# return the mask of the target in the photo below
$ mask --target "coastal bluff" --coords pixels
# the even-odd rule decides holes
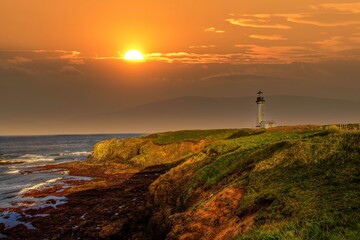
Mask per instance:
[[[297,126],[295,127],[280,127],[268,130],[240,129],[166,132],[133,139],[110,139],[96,144],[90,161],[98,163],[115,162],[142,169],[169,163],[171,167],[158,177],[149,187],[145,195],[146,201],[146,229],[141,239],[315,239],[354,239],[359,236],[359,193],[356,189],[359,189],[360,131],[342,131],[338,129],[331,129],[321,126]],[[131,232],[128,239],[138,239]],[[117,232],[126,231],[120,228]]]
[[[197,153],[204,149],[205,143],[203,140],[197,141],[184,141],[165,144],[158,144],[150,137],[142,137],[144,138],[121,139],[111,139],[100,142],[94,146],[94,152],[92,156],[90,156],[88,160],[95,163],[110,163],[108,162],[127,164],[133,167],[140,168],[163,164],[170,164]]]

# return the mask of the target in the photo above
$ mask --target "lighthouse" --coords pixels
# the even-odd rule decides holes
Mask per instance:
[[[257,94],[258,94],[257,101],[256,100],[258,110],[257,111],[257,120],[256,127],[262,127],[263,121],[264,121],[265,107],[265,100],[263,96],[262,97],[263,92],[259,90]]]
[[[260,90],[257,92],[258,96],[256,101],[257,105],[257,118],[256,127],[259,128],[270,128],[273,126],[274,122],[275,121],[266,121],[264,120],[265,112],[265,100],[262,94],[264,93]]]

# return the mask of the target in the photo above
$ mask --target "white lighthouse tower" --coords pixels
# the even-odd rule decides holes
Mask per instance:
[[[263,92],[259,90],[257,94],[258,94],[257,101],[256,101],[258,109],[257,114],[257,120],[256,127],[264,127],[264,123],[265,105],[265,100],[263,96],[262,97]]]
[[[257,94],[258,94],[257,101],[256,100],[257,106],[257,118],[256,127],[259,128],[269,128],[273,127],[274,121],[266,121],[264,120],[265,110],[265,100],[263,96],[262,97],[263,92],[259,90]]]

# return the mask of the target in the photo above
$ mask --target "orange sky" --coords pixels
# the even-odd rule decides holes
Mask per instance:
[[[111,0],[99,1],[91,0],[65,1],[45,0],[1,0],[0,5],[0,50],[68,50],[81,52],[81,56],[92,57],[96,56],[107,57],[115,57],[118,51],[123,52],[130,48],[137,48],[147,53],[177,53],[214,54],[203,58],[220,58],[229,54],[243,54],[238,60],[252,62],[259,61],[272,62],[311,61],[322,59],[331,59],[350,58],[348,51],[360,48],[360,1],[295,0],[291,1],[283,0],[259,1],[244,0],[212,1],[199,0],[195,1],[151,1],[141,0],[121,1]]]
[[[41,130],[41,126],[54,120],[66,119],[82,115],[116,111],[159,100],[185,96],[222,97],[236,97],[251,96],[260,88],[269,95],[285,95],[312,96],[360,101],[360,80],[360,2],[352,0],[279,0],[256,1],[252,0],[184,0],[180,1],[164,0],[149,1],[145,0],[0,0],[0,134],[14,132],[17,126],[26,126],[22,123],[5,130],[1,127],[20,119]],[[141,50],[145,54],[146,62],[131,64],[120,59],[126,51],[133,48]],[[26,129],[31,133],[39,131]]]

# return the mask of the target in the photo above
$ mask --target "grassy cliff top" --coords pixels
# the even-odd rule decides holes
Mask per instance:
[[[202,151],[192,156],[162,176],[151,186],[150,190],[161,209],[168,209],[164,215],[172,219],[168,226],[172,229],[166,238],[175,239],[185,234],[194,237],[189,239],[354,239],[360,239],[360,131],[343,131],[313,126],[285,127],[266,130],[234,130],[194,131],[179,132],[172,136],[170,132],[160,136],[160,143],[175,141],[183,136],[187,140],[197,135],[204,139],[210,139]],[[176,192],[176,200],[171,204],[166,196],[162,202],[158,199],[158,195],[164,196]]]

